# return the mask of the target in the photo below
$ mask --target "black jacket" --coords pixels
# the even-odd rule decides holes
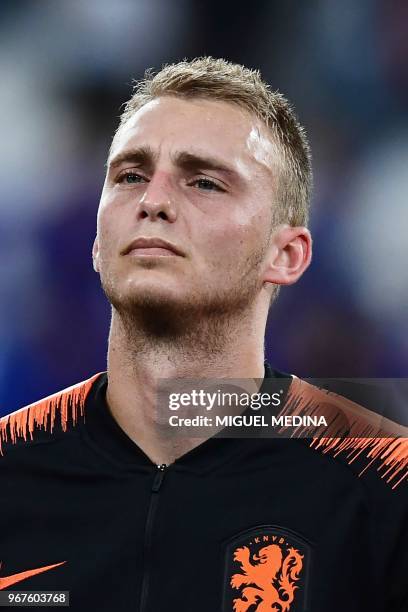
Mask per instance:
[[[407,487],[404,481],[393,489],[374,464],[357,476],[370,460],[363,451],[351,462],[347,452],[325,452],[304,439],[210,438],[168,466],[156,466],[124,433],[110,414],[105,398],[108,377],[104,373],[1,419],[0,424],[1,443],[0,470],[1,501],[0,510],[0,591],[70,591],[70,610],[77,612],[244,612],[273,610],[283,612],[408,612]],[[266,377],[281,376],[266,366]]]

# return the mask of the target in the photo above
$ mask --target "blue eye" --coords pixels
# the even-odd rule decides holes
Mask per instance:
[[[200,189],[210,191],[214,190],[218,191],[222,191],[222,190],[216,183],[209,179],[208,179],[201,178],[196,181],[196,184]]]
[[[142,177],[137,174],[133,173],[126,173],[124,177],[127,184],[132,184],[141,182],[142,179],[143,181]]]

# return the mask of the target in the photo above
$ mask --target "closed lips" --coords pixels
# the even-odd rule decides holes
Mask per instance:
[[[177,247],[171,243],[166,241],[159,238],[138,238],[131,243],[125,250],[122,254],[129,254],[130,252],[139,250],[148,253],[150,249],[159,250],[163,250],[163,254],[168,251],[175,255],[184,256],[184,253]]]

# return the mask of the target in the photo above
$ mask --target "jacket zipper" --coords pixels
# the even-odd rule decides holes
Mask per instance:
[[[150,575],[150,561],[152,536],[154,516],[156,512],[158,501],[158,495],[164,476],[167,465],[165,464],[156,465],[156,471],[151,490],[152,494],[150,500],[146,522],[144,545],[144,567],[142,585],[140,603],[140,612],[144,612],[146,610]]]

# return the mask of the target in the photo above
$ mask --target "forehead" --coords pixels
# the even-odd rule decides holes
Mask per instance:
[[[114,138],[111,149],[110,159],[131,148],[147,145],[157,151],[170,152],[195,149],[206,154],[219,157],[243,170],[271,171],[279,162],[279,156],[276,145],[268,129],[258,118],[236,105],[227,102],[202,99],[189,100],[168,96],[154,99],[139,109],[125,124],[120,127]]]

